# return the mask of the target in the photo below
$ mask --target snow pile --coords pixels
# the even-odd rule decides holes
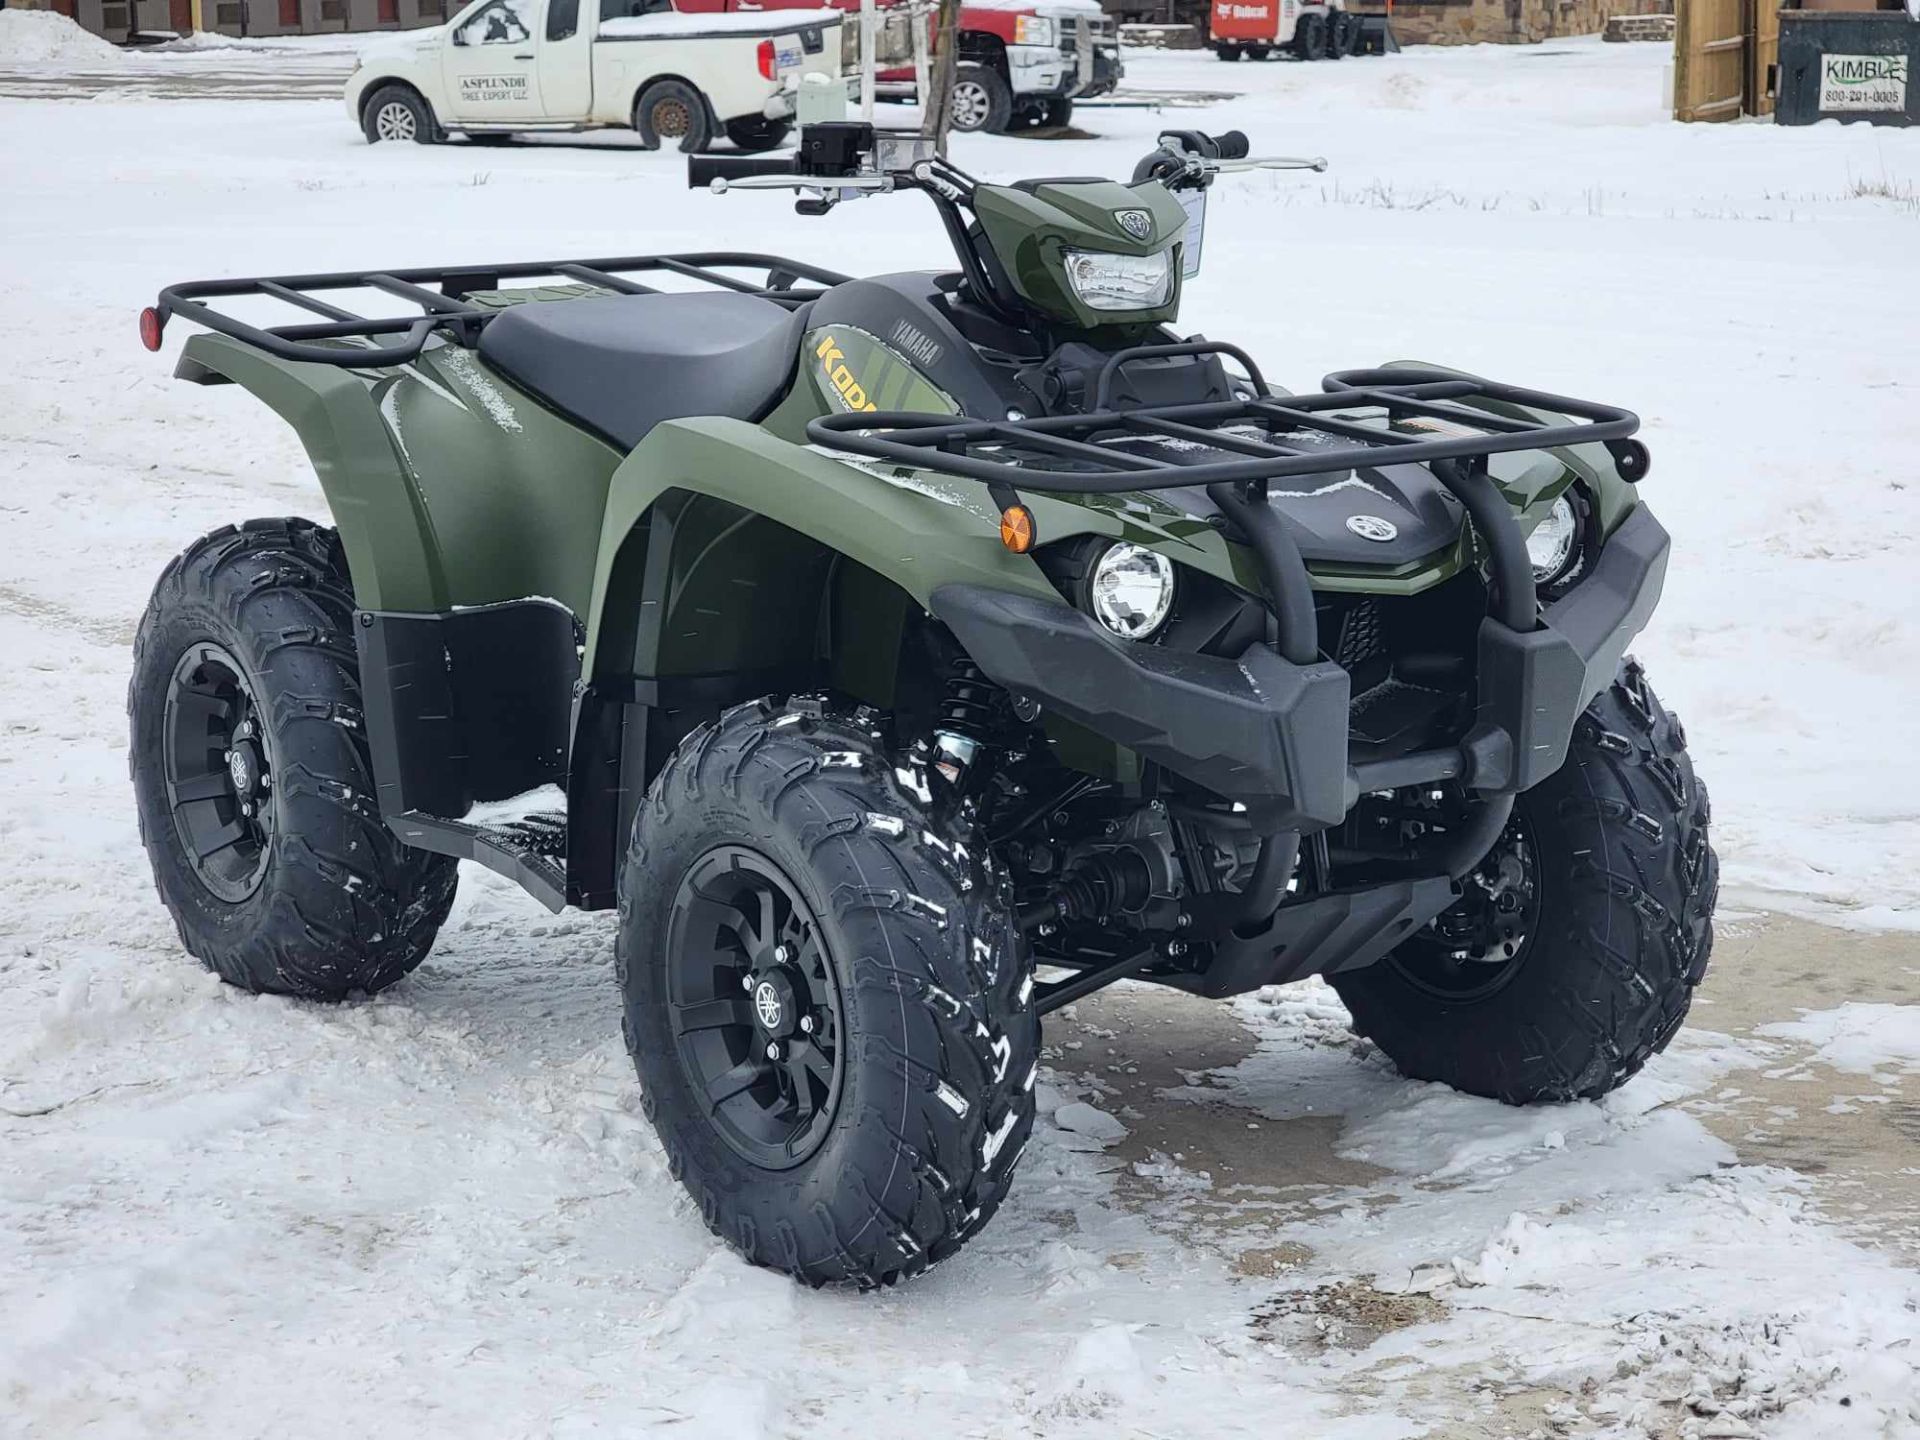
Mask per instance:
[[[1850,1002],[1829,1011],[1805,1013],[1800,1020],[1762,1025],[1759,1034],[1804,1042],[1816,1047],[1815,1060],[1839,1070],[1860,1075],[1884,1071],[1920,1073],[1920,1006]]]
[[[1236,1007],[1262,1038],[1255,1055],[1176,1094],[1177,1098],[1240,1104],[1270,1119],[1342,1116],[1340,1154],[1384,1168],[1381,1180],[1318,1201],[1325,1218],[1298,1221],[1276,1232],[1315,1257],[1288,1278],[1296,1294],[1369,1276],[1381,1293],[1425,1295],[1445,1305],[1445,1318],[1377,1341],[1363,1355],[1377,1373],[1398,1356],[1402,1379],[1436,1363],[1485,1373],[1485,1388],[1540,1387],[1584,1397],[1561,1418],[1608,1436],[1897,1436],[1920,1424],[1920,1279],[1824,1228],[1810,1207],[1803,1181],[1785,1171],[1745,1165],[1685,1109],[1734,1072],[1769,1062],[1770,1053],[1706,1032],[1688,1031],[1635,1082],[1601,1102],[1523,1111],[1400,1078],[1365,1044],[1327,1044],[1338,1001],[1318,983],[1241,1000]]]
[[[0,66],[17,64],[89,66],[118,63],[124,58],[122,50],[85,30],[74,21],[51,10],[33,10],[0,8]]]

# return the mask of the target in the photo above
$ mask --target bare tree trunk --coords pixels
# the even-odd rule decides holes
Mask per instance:
[[[934,139],[938,155],[944,158],[947,152],[947,137],[951,122],[951,99],[958,58],[958,25],[961,7],[960,0],[939,0],[937,11],[930,66],[931,76],[927,94],[921,96],[923,112],[922,134]]]

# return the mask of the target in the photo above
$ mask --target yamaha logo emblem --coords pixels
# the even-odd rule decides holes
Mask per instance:
[[[1372,542],[1387,543],[1397,538],[1398,530],[1393,523],[1383,518],[1368,514],[1358,514],[1348,517],[1346,527],[1355,535]]]
[[[767,981],[761,981],[754,990],[753,1001],[756,1014],[762,1028],[770,1033],[778,1031],[782,1019],[783,1009],[781,998],[775,986]]]
[[[1120,227],[1134,239],[1144,241],[1151,235],[1153,227],[1152,215],[1149,211],[1141,209],[1129,209],[1116,212],[1115,218]]]

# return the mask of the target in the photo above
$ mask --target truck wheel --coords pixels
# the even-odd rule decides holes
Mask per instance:
[[[963,132],[1005,133],[1015,108],[1008,81],[993,69],[976,64],[961,64],[957,68],[950,99],[952,130]]]
[[[456,861],[404,847],[385,827],[375,801],[353,630],[354,597],[335,533],[299,519],[253,521],[216,531],[175,559],[162,574],[136,635],[130,692],[131,764],[140,828],[159,891],[189,952],[230,983],[255,991],[324,999],[378,991],[406,976],[425,958],[450,907],[457,879]]]
[[[1555,775],[1518,797],[1513,820],[1489,857],[1463,881],[1462,899],[1420,934],[1371,967],[1332,977],[1359,1033],[1371,1039],[1407,1075],[1515,1104],[1597,1098],[1629,1080],[1678,1031],[1709,961],[1718,865],[1709,841],[1708,793],[1693,773],[1680,724],[1662,706],[1631,659],[1579,720],[1567,761]]]
[[[870,727],[805,704],[740,706],[689,736],[657,777],[637,817],[622,876],[615,970],[625,999],[625,1035],[642,1083],[644,1109],[709,1228],[750,1260],[812,1284],[886,1285],[953,1254],[998,1208],[1033,1122],[1039,1024],[1031,1005],[1031,970],[985,848],[958,816],[933,807],[917,767],[881,749]]]
[[[1247,52],[1250,59],[1257,62],[1264,62],[1270,58],[1271,50],[1268,46],[1261,45],[1250,47]]]
[[[676,143],[682,153],[700,153],[706,150],[712,138],[713,129],[705,99],[695,88],[681,81],[664,79],[652,82],[642,90],[635,103],[633,125],[647,150],[657,150],[665,143]]]
[[[1220,60],[1231,63],[1239,61],[1242,57],[1243,52],[1241,46],[1224,43],[1218,43],[1215,47],[1215,53]]]
[[[384,86],[372,95],[362,110],[363,130],[369,143],[410,141],[423,144],[433,143],[441,137],[425,99],[409,87],[397,84]]]
[[[1300,60],[1317,61],[1326,58],[1329,41],[1328,25],[1324,16],[1316,13],[1302,17],[1299,22],[1293,43],[1294,53]]]
[[[1062,97],[1046,100],[1041,123],[1046,128],[1058,129],[1067,127],[1071,122],[1073,111],[1073,102],[1071,98]]]
[[[725,123],[725,133],[732,144],[741,152],[756,153],[778,148],[789,135],[791,128],[789,122],[770,120],[758,117],[732,119]]]
[[[1344,11],[1334,11],[1331,17],[1331,30],[1330,53],[1334,59],[1347,58],[1354,53],[1359,37],[1359,21],[1357,17]]]

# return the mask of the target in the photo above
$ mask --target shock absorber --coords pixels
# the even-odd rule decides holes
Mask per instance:
[[[997,705],[1002,692],[965,653],[958,655],[950,668],[934,734],[934,766],[950,785],[959,786],[982,746],[988,742],[997,722]]]

